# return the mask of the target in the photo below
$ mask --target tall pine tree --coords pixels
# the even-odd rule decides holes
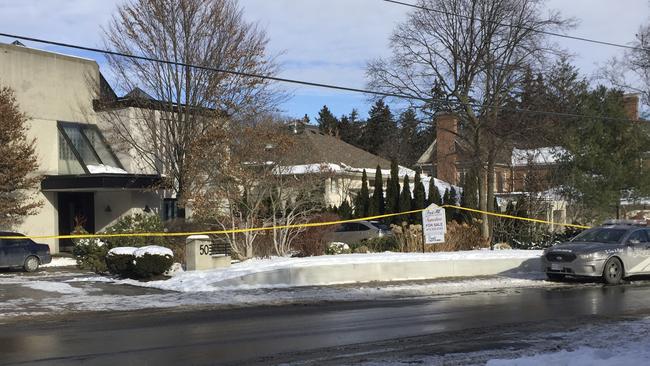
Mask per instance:
[[[439,191],[435,184],[435,178],[431,177],[429,183],[429,195],[427,201],[427,206],[432,204],[436,204],[437,206],[441,206],[443,201]]]
[[[339,123],[338,119],[334,116],[326,105],[319,111],[319,114],[316,120],[318,122],[319,130],[324,133],[331,136],[339,137]]]
[[[408,175],[404,175],[402,190],[400,194],[399,205],[399,212],[404,212],[411,211],[412,195],[411,197],[410,185]],[[410,222],[410,215],[403,215],[398,217],[400,223],[405,221]]]
[[[399,212],[399,204],[400,186],[399,167],[395,158],[391,162],[390,178],[387,184],[386,197],[386,213],[395,213]],[[390,220],[394,222],[397,222],[397,220]]]
[[[383,179],[381,169],[382,168],[378,165],[375,173],[374,188],[371,200],[370,211],[371,215],[383,215],[385,212],[385,204],[383,188]]]
[[[356,198],[355,203],[355,217],[368,217],[370,213],[370,200],[368,182],[366,170],[364,168],[362,175],[362,183],[361,188]]]
[[[362,137],[360,147],[367,151],[385,158],[395,158],[397,151],[397,133],[398,129],[391,111],[389,107],[385,104],[383,100],[378,100],[370,110],[368,119],[365,126]]]
[[[414,180],[413,199],[411,207],[412,206],[413,211],[414,210],[422,209],[426,207],[426,194],[424,185],[421,180],[421,171],[418,167]],[[420,214],[418,213],[412,215],[412,222],[418,222],[419,220]]]

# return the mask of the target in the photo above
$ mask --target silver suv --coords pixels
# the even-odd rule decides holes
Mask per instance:
[[[545,250],[542,259],[543,267],[549,279],[554,280],[560,280],[567,276],[602,277],[607,284],[619,284],[625,277],[650,274],[650,228],[640,227],[639,223],[626,221],[608,222],[602,226],[586,230],[568,242],[556,245]]]
[[[392,233],[387,226],[377,221],[356,221],[358,222],[344,223],[339,226],[336,231],[327,236],[328,242],[339,242],[347,244],[356,244],[366,239],[375,238],[392,235]]]

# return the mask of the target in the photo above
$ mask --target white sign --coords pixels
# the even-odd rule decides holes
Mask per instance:
[[[445,210],[432,203],[427,209],[422,212],[422,216],[424,240],[424,244],[431,244],[442,243],[445,241],[446,225],[446,219]]]

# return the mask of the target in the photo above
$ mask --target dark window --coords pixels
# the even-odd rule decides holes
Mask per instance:
[[[629,238],[628,237],[628,241],[637,240],[641,243],[645,243],[648,242],[648,237],[646,231],[647,230],[638,230],[631,234]]]
[[[6,246],[16,246],[25,245],[29,244],[30,239],[3,239],[3,244]]]
[[[577,236],[571,241],[576,242],[593,242],[614,243],[618,243],[621,239],[629,230],[623,229],[599,228],[588,230],[583,232]]]
[[[177,200],[175,199],[167,198],[163,200],[162,220],[165,221],[173,219],[177,217]]]

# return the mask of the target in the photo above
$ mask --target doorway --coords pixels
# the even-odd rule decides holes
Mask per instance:
[[[67,235],[71,234],[75,227],[80,226],[89,233],[94,233],[95,229],[94,196],[94,192],[59,192],[58,198],[59,235]],[[74,244],[71,239],[59,239],[59,245],[60,251],[71,252]]]

